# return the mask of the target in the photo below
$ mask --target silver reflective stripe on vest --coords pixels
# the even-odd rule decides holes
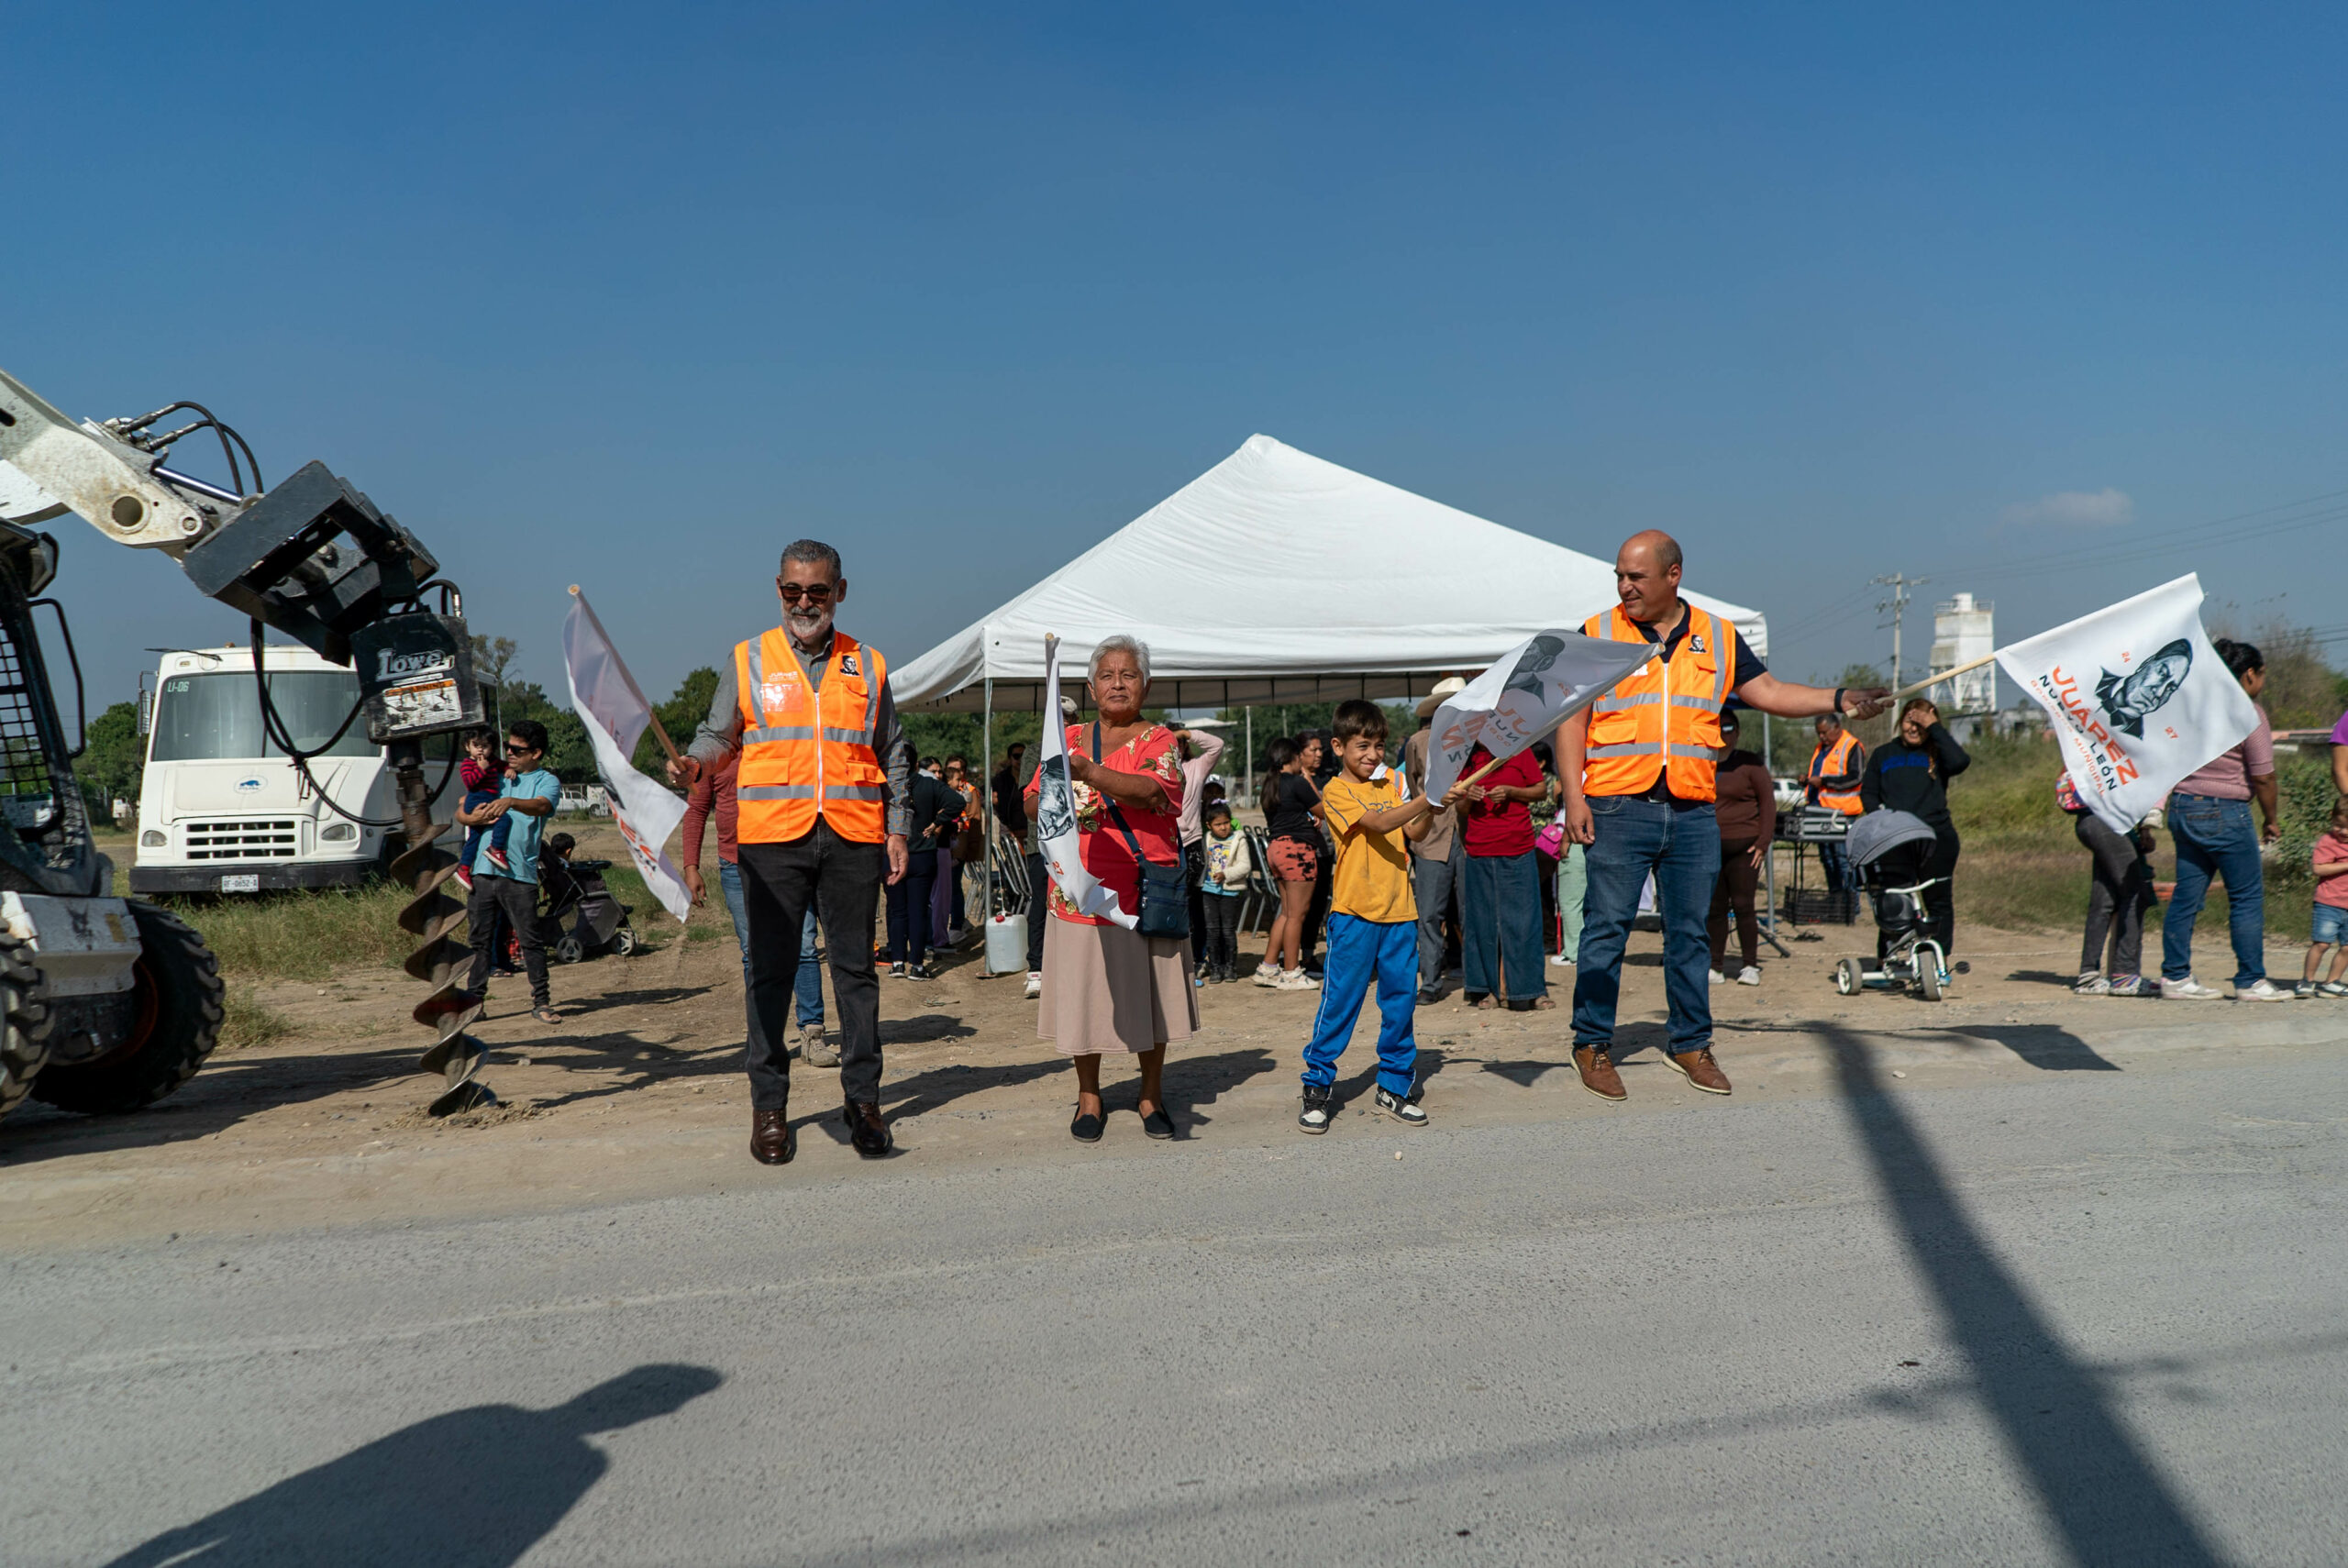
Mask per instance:
[[[881,785],[827,786],[824,799],[847,801],[881,801],[885,797],[885,787]]]
[[[1609,694],[1591,706],[1594,712],[1626,711],[1632,708],[1660,703],[1662,700],[1661,693],[1650,693],[1625,695],[1614,695],[1611,690]]]
[[[869,745],[871,737],[869,729],[858,730],[836,728],[826,726],[822,731],[822,737],[825,742],[852,745]],[[805,738],[812,734],[813,731],[802,731],[797,733],[794,738]]]
[[[869,745],[873,735],[877,734],[880,705],[886,679],[885,668],[877,653],[868,646],[858,645],[865,656],[866,676],[868,686],[868,706],[862,744]]]
[[[1625,743],[1614,745],[1597,745],[1587,747],[1586,757],[1591,759],[1619,756],[1661,756],[1665,754],[1664,745],[1653,743]]]
[[[763,785],[759,786],[738,786],[736,792],[737,800],[753,801],[814,800],[816,792],[814,785]]]
[[[749,690],[741,695],[746,709],[754,718],[764,719],[763,694],[765,683],[760,638],[752,638],[746,644]]]
[[[814,727],[804,725],[782,725],[761,728],[746,728],[742,735],[742,743],[746,745],[813,739],[814,735]]]
[[[1674,694],[1670,700],[1670,705],[1676,708],[1696,709],[1718,712],[1723,708],[1724,702],[1720,698],[1700,695]],[[1649,697],[1650,701],[1656,700]]]

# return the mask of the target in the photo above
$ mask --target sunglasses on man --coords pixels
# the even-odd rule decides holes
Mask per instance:
[[[834,596],[834,586],[827,584],[814,584],[803,587],[796,584],[783,584],[779,587],[780,596],[786,604],[797,604],[803,599],[811,604],[820,605],[830,602]]]

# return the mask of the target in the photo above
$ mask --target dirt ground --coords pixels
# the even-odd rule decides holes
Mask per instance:
[[[132,1238],[363,1224],[614,1201],[759,1184],[851,1179],[862,1165],[846,1143],[835,1071],[793,1066],[799,1160],[771,1170],[748,1159],[741,980],[731,939],[689,941],[658,909],[637,911],[653,950],[554,969],[558,1027],[532,1021],[524,981],[498,981],[478,1033],[493,1049],[483,1075],[504,1104],[438,1123],[423,1114],[439,1082],[413,1071],[428,1035],[405,1017],[418,988],[394,969],[357,969],[323,985],[269,984],[258,995],[294,1026],[271,1045],[219,1055],[182,1092],[138,1115],[87,1120],[28,1102],[0,1127],[0,1242],[15,1248],[78,1247]],[[1872,949],[1870,927],[1816,927],[1783,958],[1764,946],[1763,985],[1714,988],[1718,1055],[1740,1098],[1831,1092],[1833,1044],[1860,1038],[1886,1071],[1924,1084],[2117,1065],[2132,1051],[2210,1049],[2348,1035],[2348,1006],[2314,1002],[2263,1009],[2078,999],[2069,993],[2077,937],[1960,928],[1958,953],[1972,967],[1941,1003],[1887,994],[1835,995],[1833,960]],[[903,1175],[1013,1159],[1077,1159],[1098,1154],[1067,1138],[1074,1090],[1069,1065],[1037,1037],[1019,977],[983,977],[978,953],[948,955],[935,982],[881,980],[884,1105],[899,1138],[889,1169]],[[1621,1109],[1584,1094],[1569,1064],[1570,968],[1550,968],[1556,1011],[1478,1011],[1452,996],[1417,1014],[1424,1097],[1436,1129],[1691,1109],[1722,1103],[1693,1092],[1663,1061],[1660,936],[1642,933],[1631,944],[1617,1052],[1633,1099]],[[1297,1070],[1318,998],[1241,984],[1202,990],[1202,1031],[1168,1063],[1168,1095],[1189,1142],[1292,1150]],[[1392,1138],[1400,1154],[1416,1133],[1368,1115],[1374,1002],[1340,1068],[1348,1107],[1334,1134]],[[1142,1146],[1131,1072],[1108,1067],[1111,1151]],[[2297,953],[2274,951],[2276,972],[2296,973]],[[722,908],[695,913],[725,932]]]

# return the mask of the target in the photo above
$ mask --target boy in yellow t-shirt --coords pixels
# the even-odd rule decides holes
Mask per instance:
[[[1431,825],[1429,800],[1402,801],[1394,774],[1383,766],[1389,727],[1384,711],[1374,702],[1354,699],[1336,707],[1333,729],[1342,769],[1322,790],[1322,812],[1335,851],[1319,1012],[1304,1057],[1301,1130],[1316,1134],[1326,1131],[1336,1110],[1333,1088],[1336,1060],[1348,1043],[1366,992],[1375,979],[1381,1012],[1376,1108],[1408,1126],[1425,1126],[1428,1116],[1411,1098],[1416,1083],[1412,1022],[1417,988],[1416,911],[1406,841],[1422,838]]]

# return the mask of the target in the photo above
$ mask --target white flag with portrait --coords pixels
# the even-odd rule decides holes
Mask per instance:
[[[2249,736],[2259,720],[2254,704],[2217,655],[2200,622],[2201,590],[2196,575],[2190,575],[1997,652],[1999,667],[2045,710],[2083,802],[2114,831],[2125,834],[2163,801],[2178,782]]]
[[[687,919],[691,900],[663,846],[684,815],[685,802],[666,787],[635,770],[630,758],[651,717],[651,709],[583,596],[575,586],[562,636],[572,707],[581,719],[600,773],[609,792],[615,823],[648,890],[681,922]]]
[[[1046,637],[1044,714],[1036,823],[1036,844],[1059,890],[1080,912],[1131,930],[1137,928],[1138,915],[1124,911],[1114,891],[1102,885],[1081,863],[1079,828],[1066,745],[1066,728],[1061,713],[1056,637]],[[1042,913],[1031,911],[1031,920]]]
[[[1424,794],[1438,801],[1459,778],[1468,756],[1479,743],[1497,760],[1504,760],[1533,745],[1654,657],[1655,645],[1589,637],[1577,631],[1548,630],[1529,638],[1440,705],[1432,721]]]

